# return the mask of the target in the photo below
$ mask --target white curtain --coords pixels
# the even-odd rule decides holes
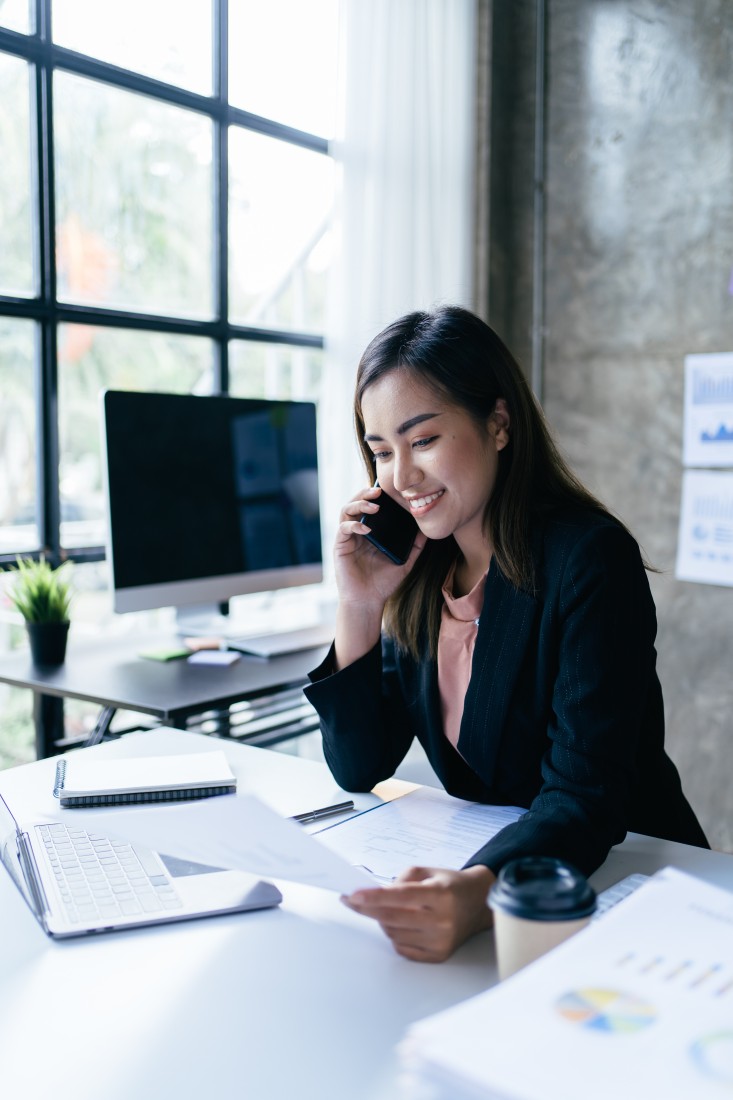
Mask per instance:
[[[326,551],[332,544],[339,508],[366,481],[356,453],[351,411],[355,371],[361,352],[372,337],[389,322],[406,312],[447,302],[470,305],[472,299],[473,171],[475,76],[475,0],[342,0],[342,82],[339,135],[333,146],[340,174],[336,221],[337,256],[331,281],[324,388],[321,410],[322,497]]]

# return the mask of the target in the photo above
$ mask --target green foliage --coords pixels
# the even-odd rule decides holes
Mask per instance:
[[[8,591],[8,598],[27,622],[35,623],[68,621],[71,598],[70,582],[67,578],[70,563],[65,563],[55,570],[44,560],[36,561],[29,558],[17,558],[17,570]]]

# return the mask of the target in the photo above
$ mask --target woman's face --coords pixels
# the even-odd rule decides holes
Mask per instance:
[[[483,538],[483,514],[496,480],[499,452],[508,442],[508,418],[505,402],[499,399],[495,413],[484,422],[477,421],[463,409],[449,402],[430,387],[403,371],[393,370],[368,387],[362,396],[362,414],[365,426],[365,439],[375,458],[375,472],[383,489],[409,509],[428,539],[441,539],[453,534],[462,550],[471,541]]]

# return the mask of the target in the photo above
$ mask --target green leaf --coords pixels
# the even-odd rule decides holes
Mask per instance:
[[[70,563],[64,563],[55,570],[43,559],[36,561],[30,558],[17,558],[17,569],[12,571],[14,575],[8,591],[8,596],[11,602],[27,622],[68,622],[72,597],[69,575]]]

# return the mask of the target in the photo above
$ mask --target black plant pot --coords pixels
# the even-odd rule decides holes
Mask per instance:
[[[68,634],[70,623],[66,622],[26,623],[33,663],[40,666],[57,666],[63,663],[65,658]]]

